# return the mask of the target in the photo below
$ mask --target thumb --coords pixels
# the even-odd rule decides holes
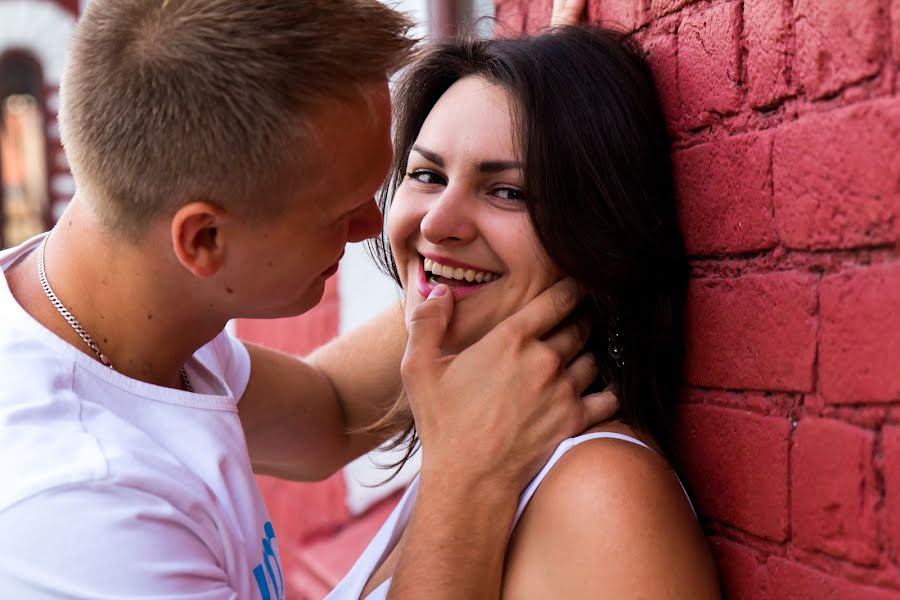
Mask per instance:
[[[448,286],[442,284],[435,287],[425,301],[414,309],[410,319],[408,340],[405,360],[413,362],[436,359],[442,355],[440,349],[453,311],[454,303],[452,294]]]

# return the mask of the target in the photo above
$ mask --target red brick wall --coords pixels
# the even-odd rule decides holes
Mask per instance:
[[[692,263],[688,315],[686,386],[679,425],[684,472],[702,515],[730,599],[900,599],[900,259],[900,99],[897,94],[900,59],[900,0],[589,0],[589,20],[624,27],[647,49],[673,136],[680,214]],[[497,0],[497,13],[502,36],[540,29],[549,19],[551,0]]]

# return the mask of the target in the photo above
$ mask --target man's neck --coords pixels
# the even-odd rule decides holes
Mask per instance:
[[[104,232],[76,200],[72,205],[51,233],[46,247],[45,266],[48,282],[61,302],[88,333],[116,370],[132,378],[158,385],[181,388],[180,370],[195,351],[221,331],[226,320],[189,288],[195,281],[160,245],[128,242],[116,239]],[[92,357],[98,357],[49,301],[41,287],[38,276],[38,252],[34,251],[7,271],[6,276],[14,297],[31,316],[58,336]]]

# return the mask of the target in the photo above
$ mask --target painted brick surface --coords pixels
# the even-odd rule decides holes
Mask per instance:
[[[696,0],[650,0],[650,5],[652,13],[655,17],[660,17],[678,10]],[[603,4],[602,0],[601,1],[591,3],[594,4]]]
[[[647,52],[672,138],[681,220],[691,258],[692,275],[687,320],[686,388],[678,428],[684,475],[694,492],[728,598],[771,600],[900,599],[900,263],[897,250],[900,237],[900,0],[587,0],[590,21],[625,26]],[[515,8],[546,11],[546,1],[501,0],[501,20]]]
[[[680,219],[688,253],[694,255],[706,255],[750,252],[773,247],[776,241],[769,176],[771,153],[771,142],[768,134],[750,134],[726,138],[675,152],[673,158],[676,177]],[[708,176],[715,171],[716,177]]]
[[[762,537],[777,541],[785,540],[788,530],[788,441],[791,423],[785,418],[765,417],[743,411],[700,405],[684,405],[681,410],[678,426],[678,437],[689,488],[703,513]]]
[[[882,436],[883,452],[882,467],[885,489],[884,534],[883,539],[887,540],[889,550],[894,564],[900,565],[900,468],[896,468],[900,463],[900,426],[888,426],[883,429]]]
[[[819,378],[822,395],[827,402],[842,403],[900,401],[900,262],[864,268],[856,268],[825,277],[821,285],[820,298],[822,320],[819,365]]]
[[[900,217],[900,152],[896,152],[900,133],[900,104],[895,97],[857,104],[848,108],[807,115],[776,130],[773,154],[774,200],[779,237],[788,247],[806,249],[847,248],[866,245],[891,243],[897,239],[897,221]]]
[[[686,377],[690,383],[704,387],[745,388],[769,390],[809,391],[812,387],[816,340],[814,280],[811,276],[795,272],[778,272],[763,275],[755,274],[737,278],[710,278],[691,281],[688,296]]]
[[[750,102],[755,107],[768,106],[785,96],[790,88],[788,81],[788,24],[785,17],[784,2],[780,0],[758,0],[744,3],[744,22],[747,50],[746,58],[747,84]]]
[[[768,589],[767,598],[774,600],[900,600],[900,590],[881,589],[877,587],[849,581],[824,572],[808,568],[799,563],[777,558],[768,560]]]
[[[643,4],[638,0],[605,0],[599,3],[590,3],[587,8],[588,18],[592,21],[601,21],[624,31],[632,31],[638,28],[643,21]]]
[[[710,545],[716,560],[720,566],[720,578],[723,590],[723,595],[730,600],[756,600],[764,597],[764,591],[766,572],[756,553],[741,545],[722,538],[710,538]]]
[[[886,34],[884,15],[879,0],[855,0],[851,2],[836,0],[798,0],[795,4],[796,52],[795,71],[806,90],[812,97],[820,97],[837,91],[847,85],[873,75],[877,73],[889,44]]]
[[[836,420],[808,418],[800,422],[794,436],[792,451],[792,507],[794,538],[799,545],[810,550],[819,550],[835,556],[866,564],[875,564],[877,560],[874,487],[875,481],[872,463],[874,440],[874,433]]]
[[[678,59],[678,40],[676,35],[669,33],[663,33],[649,39],[643,46],[647,54],[648,61],[652,67],[660,100],[670,132],[676,133],[682,119],[681,103],[677,85]]]
[[[893,36],[893,56],[895,61],[900,62],[900,0],[893,0],[891,5],[892,21],[891,29]]]
[[[694,6],[682,20],[678,35],[678,85],[686,123],[691,127],[706,125],[714,121],[718,115],[735,112],[739,106],[741,96],[737,83],[739,76],[739,2]]]

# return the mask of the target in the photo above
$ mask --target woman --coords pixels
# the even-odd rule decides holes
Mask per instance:
[[[588,291],[580,316],[592,325],[587,347],[600,369],[594,388],[613,387],[622,402],[617,418],[563,443],[522,496],[507,550],[502,594],[514,598],[718,598],[717,580],[703,535],[685,493],[666,458],[681,366],[681,314],[686,282],[686,263],[675,212],[667,136],[650,73],[638,50],[621,34],[602,29],[569,27],[531,38],[447,44],[433,48],[403,77],[398,94],[394,167],[382,199],[391,251],[380,254],[405,291],[406,317],[441,284],[448,285],[457,301],[443,348],[448,354],[463,350],[562,276],[573,276]],[[415,481],[378,535],[331,598],[384,598],[403,543],[403,529],[415,504]],[[406,425],[407,458],[415,448],[414,422],[403,399],[375,429],[389,430]]]

